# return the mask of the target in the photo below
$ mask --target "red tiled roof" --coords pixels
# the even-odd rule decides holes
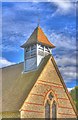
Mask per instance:
[[[42,43],[42,44],[50,47],[53,48],[55,47],[48,39],[40,27],[37,27],[34,31],[30,37],[21,47],[23,47],[23,48],[27,46],[28,45],[38,43]]]

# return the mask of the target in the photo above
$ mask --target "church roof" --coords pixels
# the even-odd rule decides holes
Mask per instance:
[[[3,93],[2,100],[2,111],[4,112],[8,111],[9,112],[15,111],[19,111],[19,110],[23,104],[29,93],[36,81],[41,72],[46,64],[50,57],[50,55],[46,57],[42,60],[42,61],[39,67],[36,71],[32,71],[28,73],[22,73],[23,69],[23,64],[25,63],[22,63],[18,64],[3,68],[2,71],[2,95]]]
[[[50,46],[48,47],[54,48],[55,47],[48,39],[40,27],[38,26],[34,31],[29,38],[21,47],[23,47],[23,48],[27,46],[32,44],[41,43],[43,45]]]
[[[49,55],[45,57],[44,57],[39,66],[38,69],[27,73],[23,73],[23,64],[25,63],[21,63],[7,67],[3,68],[2,71],[2,111],[4,112],[8,112],[19,111],[22,106],[24,103],[31,90],[41,73],[45,67],[49,60],[51,60],[58,75],[64,88],[67,95],[72,105],[75,112],[76,112],[75,106],[72,100],[70,95],[68,93],[67,89],[65,85],[62,77],[55,62],[54,58],[50,55]],[[1,70],[0,68],[0,72],[1,74]],[[48,74],[47,74],[48,76],[50,75]]]
[[[6,113],[7,112],[16,112],[20,110],[25,101],[34,85],[40,75],[45,68],[46,64],[50,61],[49,60],[52,62],[57,73],[63,86],[66,93],[70,101],[70,103],[71,103],[76,114],[77,114],[76,111],[75,106],[70,95],[69,94],[65,85],[62,77],[55,62],[54,58],[50,55],[49,55],[44,58],[43,59],[40,65],[37,70],[29,72],[30,73],[23,73],[23,64],[25,63],[21,63],[7,67],[6,67],[1,70],[0,68],[0,74],[2,70],[2,112]],[[1,100],[0,103],[1,105]],[[49,77],[49,74],[48,75]]]

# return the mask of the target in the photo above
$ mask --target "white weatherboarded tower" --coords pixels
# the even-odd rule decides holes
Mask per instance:
[[[24,48],[24,71],[26,72],[37,69],[37,68],[39,65],[41,61],[46,55],[51,54],[51,49],[55,47],[51,42],[50,44],[50,42],[40,27],[38,26],[34,31],[30,37],[27,41],[28,42],[26,42],[20,47]]]

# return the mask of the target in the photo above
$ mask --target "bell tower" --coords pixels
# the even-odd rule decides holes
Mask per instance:
[[[42,59],[49,54],[51,54],[51,49],[55,47],[51,42],[50,44],[50,42],[40,27],[38,26],[34,31],[29,38],[21,47],[24,48],[24,71],[26,72],[37,69],[37,68],[41,62]]]

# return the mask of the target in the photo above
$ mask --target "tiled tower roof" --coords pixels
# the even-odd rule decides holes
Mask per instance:
[[[49,46],[49,47],[54,48],[55,47],[48,39],[40,27],[38,26],[34,31],[29,38],[21,47],[23,47],[23,48],[27,46],[32,44],[41,43],[42,45]]]

